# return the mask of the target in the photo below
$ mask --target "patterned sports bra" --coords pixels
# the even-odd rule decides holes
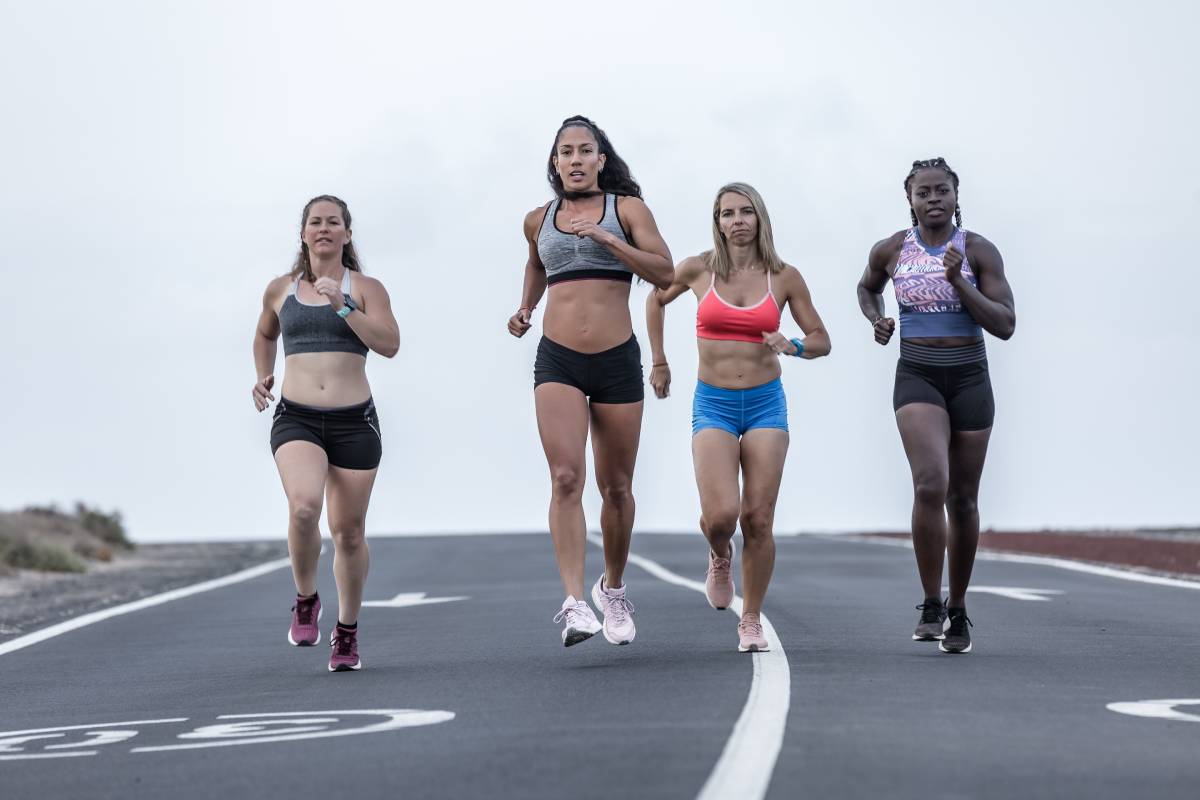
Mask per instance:
[[[899,309],[901,338],[946,337],[982,337],[982,329],[963,305],[957,292],[945,278],[943,258],[950,242],[963,254],[962,276],[973,286],[977,286],[977,279],[966,256],[966,230],[956,229],[949,241],[938,247],[928,246],[922,241],[915,227],[906,233],[893,276],[893,284]]]

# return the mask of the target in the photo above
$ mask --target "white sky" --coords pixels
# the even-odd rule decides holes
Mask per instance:
[[[386,453],[367,526],[371,532],[544,529],[549,483],[533,415],[531,368],[540,326],[519,342],[504,331],[519,295],[525,253],[521,217],[548,197],[543,165],[560,119],[581,112],[597,120],[632,167],[677,261],[708,246],[712,193],[727,180],[748,180],[766,197],[781,255],[804,273],[834,342],[831,358],[784,365],[793,440],[776,521],[779,530],[905,529],[910,511],[911,483],[890,406],[897,346],[876,347],[855,303],[855,286],[871,243],[907,224],[901,182],[912,159],[944,155],[961,175],[965,224],[999,245],[1017,299],[1018,329],[1011,342],[988,341],[998,413],[980,501],[984,527],[1189,525],[1200,522],[1193,258],[1188,247],[1200,209],[1195,4],[691,2],[518,3],[0,2],[4,242],[0,352],[7,407],[0,508],[79,499],[123,510],[134,536],[143,540],[283,536],[286,506],[267,444],[270,416],[253,412],[250,340],[264,285],[291,264],[303,202],[325,191],[348,199],[368,272],[388,285],[404,337],[399,357],[368,359]],[[694,301],[684,297],[668,309],[668,350],[676,385],[669,401],[648,400],[635,486],[640,530],[693,530],[699,513],[689,450],[691,390],[695,374]],[[631,302],[648,365],[642,306],[646,286],[635,286]],[[598,496],[588,489],[588,522],[598,525]]]

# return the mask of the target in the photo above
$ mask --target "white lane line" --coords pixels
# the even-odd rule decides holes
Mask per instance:
[[[0,644],[0,655],[10,653],[75,630],[118,616],[141,610],[193,595],[209,591],[252,579],[290,565],[290,559],[286,557],[275,560],[222,577],[179,588],[131,602],[82,615]]]
[[[967,591],[973,593],[987,593],[1015,600],[1048,602],[1051,598],[1047,595],[1057,596],[1066,593],[1061,590],[1003,586],[981,585],[970,585]],[[944,586],[942,591],[948,593],[950,587]]]
[[[1130,581],[1177,588],[1200,590],[1200,580],[1180,579],[1053,557],[1018,554],[985,550],[979,550],[975,560],[986,560],[1049,566],[1071,571],[1079,572]],[[912,549],[911,541],[904,539],[880,539],[871,537],[848,535],[829,536],[821,535],[824,539],[861,542]]]
[[[414,592],[410,593],[400,593],[390,600],[382,601],[364,601],[361,605],[365,607],[375,607],[398,608],[431,604],[435,604],[470,599],[466,596],[436,597],[427,597],[425,592]]]
[[[1171,699],[1128,702],[1118,702],[1107,704],[1106,709],[1119,713],[1135,716],[1176,721],[1185,721],[1200,722],[1200,714],[1192,714],[1176,710],[1175,706],[1200,706],[1200,699]]]
[[[770,648],[767,652],[751,654],[753,673],[748,698],[721,755],[698,795],[698,800],[719,800],[732,797],[755,800],[765,797],[782,744],[790,702],[790,668],[782,643],[766,615],[762,614],[759,619]],[[704,583],[682,577],[650,559],[631,552],[627,560],[663,581],[701,593],[705,591]],[[740,617],[742,608],[742,598],[736,596],[730,610]],[[588,540],[602,548],[604,543],[599,535],[588,533]]]

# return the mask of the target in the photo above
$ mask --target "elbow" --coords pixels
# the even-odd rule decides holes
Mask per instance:
[[[997,337],[1005,341],[1009,340],[1015,332],[1015,316],[1014,318],[1007,320],[996,333]]]
[[[668,267],[666,272],[656,277],[652,282],[658,290],[665,291],[670,288],[674,281],[675,275],[673,267]]]

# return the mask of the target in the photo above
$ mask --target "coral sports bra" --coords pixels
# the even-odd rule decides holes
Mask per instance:
[[[699,302],[696,321],[697,337],[704,339],[748,342],[762,344],[762,333],[779,331],[781,310],[774,297],[772,289],[771,272],[767,270],[767,291],[761,300],[753,306],[736,306],[725,301],[716,291],[714,273],[708,290]]]

